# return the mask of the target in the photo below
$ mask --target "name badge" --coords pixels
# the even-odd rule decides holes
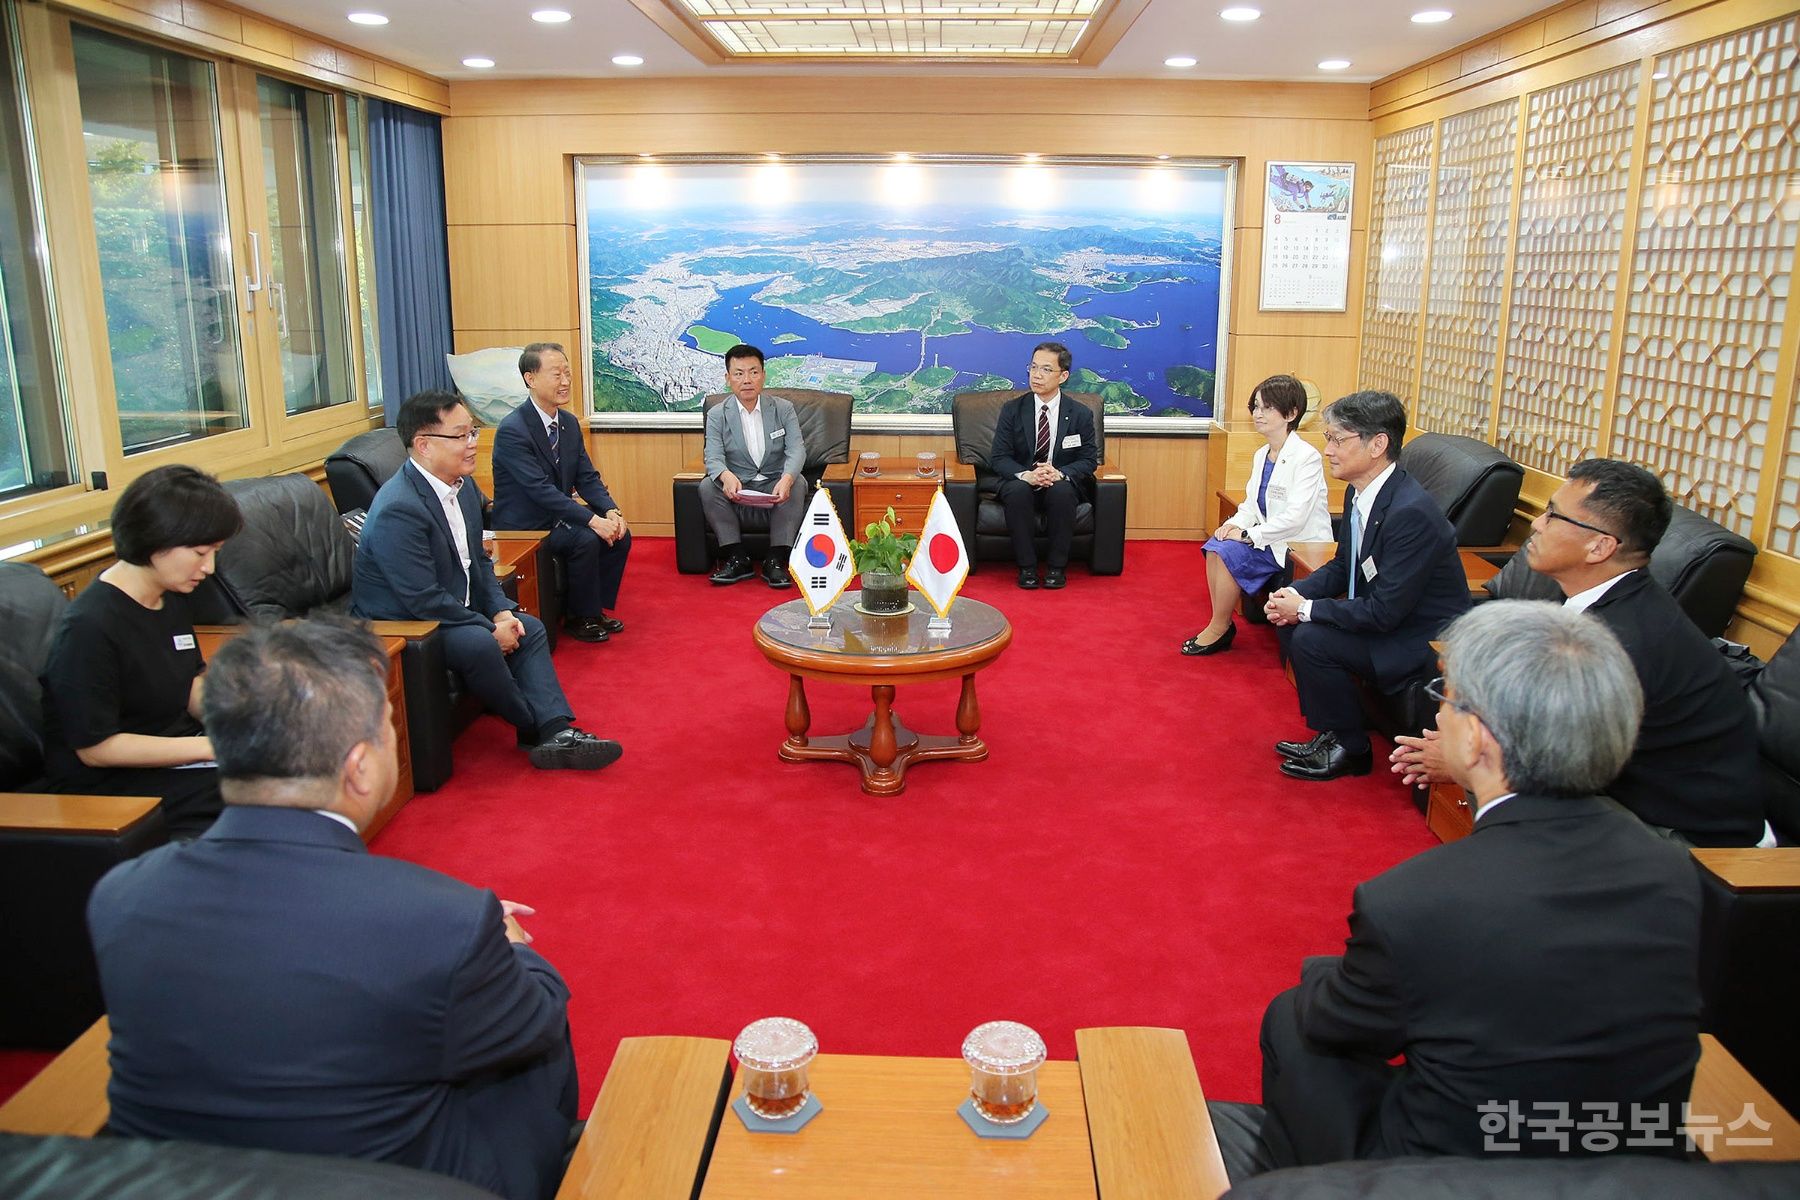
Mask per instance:
[[[196,648],[196,642],[194,634],[180,634],[173,636],[173,645],[176,650],[192,650]]]
[[[1372,557],[1363,561],[1361,569],[1366,581],[1373,581],[1376,577],[1378,573],[1375,562]]]
[[[1063,437],[1061,445],[1065,449],[1078,448],[1081,444],[1081,435],[1077,433],[1072,433]]]
[[[778,428],[769,434],[770,441],[785,437],[785,428]]]

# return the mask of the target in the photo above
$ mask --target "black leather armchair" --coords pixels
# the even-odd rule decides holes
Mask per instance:
[[[9,794],[0,800],[0,910],[8,914],[0,929],[0,1045],[61,1049],[104,1011],[99,982],[86,931],[85,907],[94,885],[112,866],[167,842],[167,829],[154,797],[92,798],[81,805],[80,819],[73,819],[62,797],[42,794],[42,694],[39,681],[67,602],[60,588],[33,564],[0,563],[0,672],[0,786]]]
[[[1747,580],[1757,550],[1751,542],[1690,509],[1675,504],[1669,528],[1651,556],[1647,570],[1663,586],[1707,637],[1719,637],[1730,621]],[[1522,552],[1514,554],[1485,586],[1490,598],[1560,600],[1563,595],[1553,580],[1530,569]]]
[[[1494,446],[1474,438],[1453,434],[1425,433],[1402,445],[1398,464],[1432,496],[1455,528],[1458,546],[1498,546],[1504,541],[1518,501],[1524,474],[1523,468]]]
[[[340,515],[369,508],[381,486],[404,464],[407,454],[395,428],[385,427],[355,435],[324,460],[333,503]],[[536,554],[536,578],[540,581],[537,617],[544,623],[550,647],[554,652],[560,629],[566,591],[566,576],[562,561],[540,541]],[[481,496],[484,514],[491,513],[492,503],[486,496]],[[506,540],[514,531],[495,531],[496,540]],[[529,531],[522,531],[515,536],[525,537]],[[472,478],[464,486],[473,486]]]
[[[989,468],[989,458],[1001,408],[1018,395],[1017,391],[960,392],[952,401],[952,424],[958,462],[975,467],[975,480],[952,480],[945,494],[973,560],[1011,560],[1012,554],[1005,513],[996,495],[1000,478]],[[1078,504],[1070,557],[1085,561],[1096,576],[1122,574],[1126,523],[1127,481],[1123,473],[1096,469],[1092,495]],[[1105,464],[1105,435],[1102,399],[1096,394],[1064,391],[1063,397],[1086,405],[1094,416],[1099,464]],[[1036,537],[1041,555],[1047,550],[1041,522]]]
[[[849,467],[852,399],[848,394],[807,389],[771,388],[765,392],[793,403],[807,450],[802,472],[811,488],[827,487],[841,517],[853,512],[853,494]],[[701,507],[699,485],[704,476],[703,466],[691,465],[673,477],[673,504],[677,567],[683,574],[705,574],[711,572],[719,548]],[[747,553],[755,560],[766,556],[768,548],[768,510],[745,508],[740,515]],[[702,410],[707,412],[727,398],[728,393],[714,393],[705,397]],[[828,469],[842,464],[841,471]]]
[[[229,481],[224,485],[243,513],[244,527],[220,549],[214,576],[193,595],[196,623],[231,625],[259,618],[272,620],[349,611],[355,546],[346,528],[318,485],[304,475],[293,474]],[[458,711],[459,682],[449,670],[434,622],[374,622],[375,631],[408,639],[401,661],[406,700],[409,748],[416,792],[433,791],[452,774],[452,739],[480,709],[469,704]]]
[[[1750,684],[1748,693],[1758,726],[1767,816],[1783,846],[1800,846],[1800,630],[1792,633]]]

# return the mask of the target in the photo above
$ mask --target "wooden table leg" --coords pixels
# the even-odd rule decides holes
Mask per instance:
[[[978,733],[980,722],[980,714],[975,687],[975,675],[971,673],[963,676],[961,692],[956,718],[961,743],[967,745],[979,742]]]
[[[893,685],[875,685],[870,689],[875,706],[871,733],[869,755],[879,773],[885,773],[891,768],[897,754],[897,737],[891,710],[895,691]]]
[[[807,734],[810,724],[810,713],[804,689],[803,677],[791,674],[788,702],[785,715],[786,727],[789,733],[788,745],[802,747],[808,744]]]

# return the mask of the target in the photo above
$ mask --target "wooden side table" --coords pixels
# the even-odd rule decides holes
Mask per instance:
[[[934,493],[956,477],[959,465],[940,458],[938,471],[927,477],[917,473],[917,458],[913,457],[882,457],[880,474],[868,475],[856,469],[853,485],[854,503],[850,536],[859,537],[869,524],[883,519],[888,508],[893,507],[896,516],[891,526],[895,533],[916,533],[924,527]]]

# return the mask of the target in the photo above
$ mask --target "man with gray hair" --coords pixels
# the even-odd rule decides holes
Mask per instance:
[[[1257,1168],[1412,1155],[1581,1154],[1622,1147],[1567,1134],[1567,1119],[1591,1120],[1590,1109],[1637,1122],[1648,1114],[1677,1129],[1698,1056],[1700,891],[1696,873],[1681,849],[1647,832],[1630,814],[1600,795],[1632,752],[1642,701],[1635,673],[1615,637],[1592,617],[1532,602],[1496,600],[1458,619],[1446,632],[1443,679],[1434,681],[1445,762],[1479,805],[1472,835],[1420,854],[1357,887],[1343,956],[1306,959],[1299,985],[1272,1000],[1262,1026],[1264,1113],[1229,1105],[1227,1128],[1259,1129],[1265,1153]],[[1563,1135],[1531,1124],[1564,1113]]]
[[[367,854],[360,835],[391,796],[398,770],[384,652],[374,635],[348,622],[324,619],[251,629],[226,644],[209,667],[203,712],[218,764],[225,810],[206,836],[120,864],[101,881],[90,900],[88,920],[112,1028],[109,1129],[119,1134],[379,1160],[454,1176],[514,1200],[543,1200],[555,1191],[575,1111],[576,1077],[566,1018],[568,989],[513,918],[532,911],[414,864]]]

